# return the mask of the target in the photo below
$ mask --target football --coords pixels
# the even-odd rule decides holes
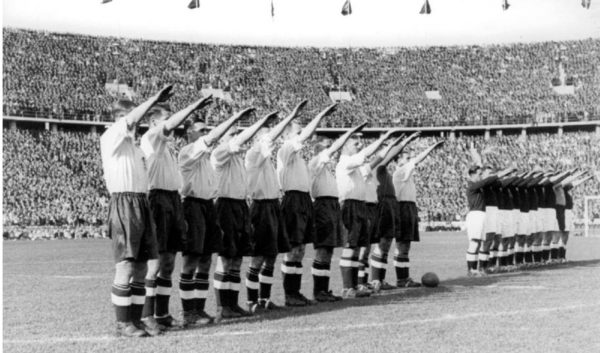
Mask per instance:
[[[427,287],[436,287],[438,286],[440,281],[439,280],[438,276],[436,274],[432,272],[428,272],[423,275],[421,279],[422,284]]]

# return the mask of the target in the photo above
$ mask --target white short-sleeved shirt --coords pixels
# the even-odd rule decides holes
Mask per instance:
[[[393,175],[393,182],[396,194],[397,201],[401,201],[416,202],[416,187],[414,181],[414,170],[416,166],[415,160],[411,160],[401,166],[398,166],[395,171]]]
[[[375,171],[371,170],[367,175],[365,179],[365,186],[366,188],[365,195],[366,193],[365,200],[368,203],[377,203],[378,201],[377,192],[377,188],[379,184],[378,180],[375,174]]]
[[[127,192],[146,193],[148,189],[148,182],[146,162],[143,152],[135,144],[135,138],[134,131],[128,129],[126,119],[122,118],[107,129],[102,135],[100,140],[101,150],[101,154],[105,180],[109,193]]]
[[[247,152],[245,158],[245,165],[248,178],[248,190],[251,198],[255,200],[278,199],[281,193],[275,168],[271,159],[273,148],[269,146],[268,141],[262,140],[254,144]]]
[[[172,142],[172,138],[164,134],[164,121],[156,126],[150,129],[142,136],[140,146],[145,155],[148,162],[148,170],[149,190],[156,189],[168,190],[173,191],[180,190],[182,186],[181,176],[179,172],[177,160],[175,155],[167,144]]]
[[[277,173],[281,187],[284,192],[294,190],[304,192],[309,192],[309,175],[306,161],[305,161],[300,153],[303,146],[298,136],[285,141],[277,154]]]
[[[311,159],[308,165],[309,175],[310,175],[311,189],[310,191],[313,198],[322,197],[338,197],[338,193],[336,179],[332,172],[331,159],[326,153],[326,151],[323,151]]]
[[[245,200],[247,196],[247,176],[245,168],[240,144],[234,138],[228,142],[220,144],[211,154],[211,163],[217,175],[217,197],[221,197],[228,198]]]
[[[180,151],[178,161],[180,172],[182,176],[182,185],[181,194],[185,197],[192,197],[204,199],[212,199],[216,197],[217,193],[217,183],[216,174],[210,161],[211,150],[206,144],[203,138],[199,138],[198,140],[183,147]]]
[[[358,153],[351,156],[345,155],[341,155],[338,163],[336,167],[336,178],[339,197],[340,201],[351,199],[362,201],[366,201],[366,186],[365,177],[370,171],[368,165],[365,165],[365,155]]]

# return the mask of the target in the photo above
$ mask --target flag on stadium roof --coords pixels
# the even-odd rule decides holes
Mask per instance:
[[[352,9],[351,5],[350,0],[346,0],[346,1],[343,6],[341,13],[341,14],[345,16],[347,15],[351,15],[352,13]]]
[[[502,8],[504,11],[508,10],[509,6],[510,8],[510,3],[509,5],[508,0],[503,0]]]
[[[271,0],[271,17],[274,18],[275,14],[274,5],[273,0]]]
[[[429,3],[428,0],[426,0],[422,7],[420,11],[420,14],[430,14],[431,12],[431,8]]]
[[[195,9],[200,7],[200,0],[190,0],[192,1],[188,4],[188,8],[191,9]]]
[[[582,0],[581,4],[583,8],[589,9],[591,5],[591,0]]]

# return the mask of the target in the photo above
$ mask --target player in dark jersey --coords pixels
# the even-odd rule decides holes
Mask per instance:
[[[469,244],[466,256],[468,272],[468,276],[480,276],[483,274],[477,269],[479,254],[478,254],[481,244],[481,240],[484,236],[485,208],[485,203],[482,189],[491,183],[505,176],[513,171],[512,167],[495,174],[488,175],[488,172],[482,175],[480,166],[471,166],[468,172],[468,178],[466,194],[469,211],[466,218],[467,233],[469,240]]]
[[[573,211],[573,199],[571,193],[572,189],[590,180],[594,176],[583,171],[576,173],[562,181],[561,184],[563,188],[565,196],[565,219],[564,230],[560,232],[560,237],[558,249],[558,262],[566,262],[566,247],[568,240],[570,231],[573,229],[573,222],[574,218]]]
[[[374,292],[396,288],[385,281],[388,255],[392,242],[395,238],[399,240],[399,215],[392,176],[387,168],[390,162],[396,158],[408,144],[420,135],[420,132],[416,132],[403,141],[401,137],[388,146],[388,149],[384,150],[384,158],[374,167],[377,180],[377,185],[378,211],[375,239],[371,239],[371,243],[375,244],[370,260],[372,280],[371,284]]]

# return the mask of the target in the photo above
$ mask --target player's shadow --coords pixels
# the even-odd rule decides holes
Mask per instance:
[[[462,287],[468,287],[489,286],[510,279],[527,277],[537,272],[548,271],[578,267],[594,267],[600,265],[600,259],[594,259],[596,260],[573,261],[562,263],[543,265],[536,267],[531,267],[526,269],[513,272],[508,272],[492,274],[484,277],[459,277],[454,279],[444,280],[443,285],[451,288]]]
[[[407,289],[396,289],[388,291],[383,291],[379,294],[367,298],[351,299],[330,303],[320,303],[310,306],[295,308],[285,308],[245,318],[222,321],[219,325],[232,325],[240,323],[249,323],[284,319],[290,316],[296,317],[346,309],[350,307],[360,307],[396,304],[400,305],[413,303],[424,300],[429,297],[442,296],[462,291],[469,287],[489,286],[516,278],[525,278],[533,275],[538,271],[548,271],[576,267],[592,267],[600,265],[600,260],[574,261],[562,264],[552,264],[520,271],[494,274],[483,277],[460,277],[442,281],[437,288],[428,288],[424,287]]]
[[[452,292],[451,290],[442,284],[435,288],[429,288],[425,287],[405,289],[397,289],[385,291],[367,298],[346,299],[336,302],[318,303],[310,306],[291,308],[285,308],[245,318],[228,320],[223,321],[218,325],[231,325],[241,323],[249,323],[284,319],[291,316],[297,317],[341,310],[351,307],[359,307],[414,303],[416,301],[420,301],[427,297]]]

